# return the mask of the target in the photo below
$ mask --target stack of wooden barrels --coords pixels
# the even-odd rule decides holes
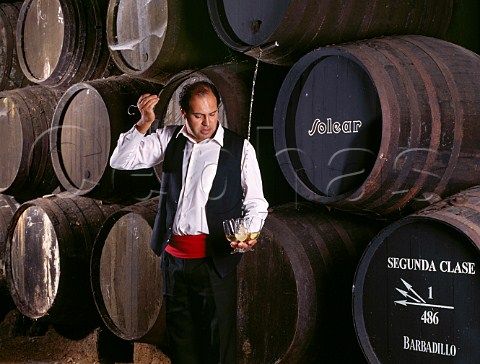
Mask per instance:
[[[24,316],[76,330],[88,330],[102,324],[123,340],[165,345],[165,328],[160,261],[149,248],[161,179],[161,167],[135,171],[115,171],[108,164],[118,137],[138,120],[137,99],[144,92],[159,94],[156,127],[181,123],[177,96],[185,84],[204,79],[216,84],[221,96],[220,122],[251,141],[256,150],[262,174],[265,195],[271,208],[255,252],[244,255],[238,269],[238,363],[358,363],[449,362],[478,363],[480,352],[473,343],[480,326],[473,314],[480,285],[476,280],[479,233],[480,137],[476,127],[480,106],[480,50],[478,38],[463,37],[460,19],[479,9],[475,1],[314,1],[249,1],[87,0],[0,2],[0,151],[5,158],[0,177],[0,302],[11,300]]]

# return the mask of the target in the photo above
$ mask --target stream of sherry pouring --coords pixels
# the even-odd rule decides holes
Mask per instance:
[[[274,48],[275,47],[279,46],[279,44],[276,40],[272,42],[266,43],[257,47],[252,48],[244,52],[251,51],[258,51],[258,55],[256,59],[256,63],[253,77],[251,94],[250,103],[249,118],[248,123],[247,140],[250,140],[251,122],[253,105],[254,97],[254,92],[255,86],[258,70],[260,60],[263,52]]]

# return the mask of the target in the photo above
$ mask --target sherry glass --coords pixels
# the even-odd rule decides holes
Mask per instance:
[[[262,219],[255,217],[251,217],[247,218],[243,218],[231,219],[223,221],[223,225],[225,234],[228,241],[233,242],[237,241],[242,242],[255,239],[260,235],[260,231],[262,226]],[[248,251],[253,251],[253,248],[247,249],[237,247],[233,250],[232,254],[237,253],[244,253]]]

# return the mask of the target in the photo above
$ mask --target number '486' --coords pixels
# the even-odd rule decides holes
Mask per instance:
[[[421,317],[421,319],[425,324],[436,325],[439,323],[438,312],[428,311],[424,311]]]

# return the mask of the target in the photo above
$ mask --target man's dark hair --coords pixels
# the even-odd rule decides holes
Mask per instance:
[[[193,83],[185,85],[182,90],[179,97],[179,102],[180,106],[185,112],[189,112],[190,108],[190,102],[191,98],[195,95],[206,95],[211,91],[216,98],[218,107],[220,105],[221,101],[219,93],[216,87],[211,83],[207,81],[198,81]]]

